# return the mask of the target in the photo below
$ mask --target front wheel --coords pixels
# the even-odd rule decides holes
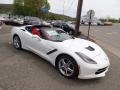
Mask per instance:
[[[79,71],[79,69],[77,64],[74,59],[69,56],[65,55],[63,56],[61,56],[58,61],[57,66],[60,73],[64,76],[68,78],[74,78],[78,77]]]
[[[17,35],[13,37],[13,46],[17,49],[21,49],[22,48],[21,45],[21,40],[20,39]]]
[[[74,35],[74,31],[72,30],[70,30],[69,33],[70,35]]]

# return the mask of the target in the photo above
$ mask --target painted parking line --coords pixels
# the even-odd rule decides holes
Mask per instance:
[[[108,35],[112,35],[114,33],[105,33]]]
[[[116,32],[112,32],[110,33],[105,33],[108,35],[119,34]]]

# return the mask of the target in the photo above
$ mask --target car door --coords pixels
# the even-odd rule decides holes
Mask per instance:
[[[31,51],[46,59],[49,59],[49,56],[46,54],[49,52],[54,49],[54,47],[53,49],[50,45],[49,47],[49,41],[45,40],[38,36],[34,35],[30,32],[27,30],[26,31],[24,34],[24,42],[27,48]]]
[[[32,39],[31,41],[32,33],[30,31],[31,27],[27,27],[27,30],[26,28],[26,27],[20,30],[24,33],[21,33],[22,38],[21,36],[22,44],[22,46],[24,49],[31,50]]]
[[[49,46],[49,41],[45,40],[41,38],[39,40],[35,38],[32,38],[32,43],[35,43],[33,44],[32,45],[33,48],[32,48],[35,52],[36,53],[46,59],[49,59],[49,57],[48,53],[52,51],[53,50],[55,49],[50,45]]]

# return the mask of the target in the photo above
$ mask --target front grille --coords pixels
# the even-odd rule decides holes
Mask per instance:
[[[98,71],[94,73],[96,74],[99,74],[105,71],[106,71],[107,67],[97,70]]]

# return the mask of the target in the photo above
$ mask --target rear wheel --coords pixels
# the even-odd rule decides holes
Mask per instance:
[[[20,39],[17,35],[13,37],[13,46],[17,49],[21,49],[22,48],[21,45],[21,40]]]
[[[63,56],[62,56],[58,59],[57,66],[60,73],[64,76],[68,78],[74,78],[78,77],[79,71],[78,66],[74,59],[69,56],[65,55]]]

